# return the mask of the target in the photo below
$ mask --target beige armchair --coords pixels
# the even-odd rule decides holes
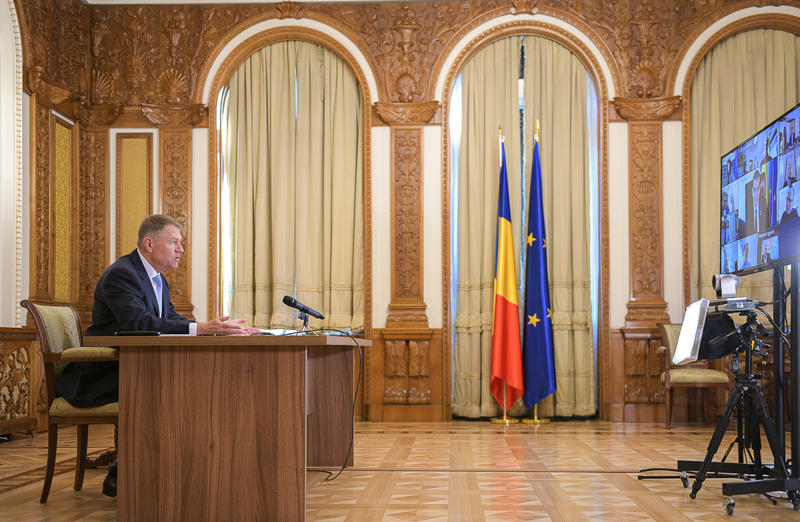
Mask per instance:
[[[663,344],[660,349],[665,355],[665,368],[661,375],[661,380],[665,386],[666,416],[666,427],[670,429],[673,406],[673,389],[679,388],[716,389],[732,389],[732,378],[731,373],[709,368],[708,361],[699,361],[685,365],[677,366],[672,364],[672,359],[676,348],[681,326],[680,324],[659,324]],[[704,400],[704,418],[707,418],[707,411],[710,400]]]
[[[85,470],[87,466],[87,441],[89,424],[117,424],[119,407],[117,402],[97,407],[77,408],[73,406],[63,398],[55,396],[55,381],[69,361],[118,361],[118,350],[108,347],[84,347],[79,317],[74,307],[68,304],[47,304],[24,300],[20,304],[29,311],[36,325],[44,362],[48,410],[48,450],[46,472],[40,502],[46,503],[54,474],[59,424],[75,424],[77,428],[77,451],[74,490],[78,491],[82,488]]]

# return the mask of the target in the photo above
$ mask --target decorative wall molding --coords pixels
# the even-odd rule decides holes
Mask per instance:
[[[92,126],[110,126],[119,118],[122,108],[119,104],[103,105],[88,105],[85,97],[83,97],[73,103],[73,112],[75,119],[85,125]]]
[[[197,104],[181,106],[175,105],[162,105],[142,104],[142,112],[149,122],[155,125],[187,125],[192,126],[198,124],[205,114],[206,110],[201,104]]]
[[[170,296],[177,312],[183,316],[192,318],[194,308],[191,302],[191,173],[192,129],[188,126],[164,126],[159,129],[160,192],[161,196],[161,212],[172,217],[182,225],[183,244],[185,251],[182,255],[182,260],[177,269],[168,271],[165,275],[170,286]]]
[[[409,124],[422,125],[429,123],[441,106],[437,101],[430,101],[429,102],[407,103],[375,103],[374,108],[380,119],[389,125],[407,125]]]
[[[613,101],[616,109],[620,116],[627,120],[663,120],[669,118],[680,106],[680,96],[673,96],[665,98],[631,98],[615,97]]]
[[[649,323],[652,328],[656,322],[669,320],[663,295],[663,272],[662,185],[662,163],[661,159],[662,141],[661,122],[629,122],[629,228],[631,301],[626,319],[627,324]],[[626,113],[632,106],[637,107],[630,112],[644,113],[650,118],[656,113],[662,114],[668,112],[658,104],[629,104],[624,104]]]
[[[96,283],[108,264],[110,243],[110,228],[108,216],[110,211],[108,187],[109,183],[109,156],[110,152],[109,141],[109,131],[106,127],[80,127],[80,166],[78,174],[81,194],[78,215],[78,236],[80,245],[78,261],[79,273],[79,282],[77,296],[77,306],[82,322],[89,324],[86,320],[90,317]]]

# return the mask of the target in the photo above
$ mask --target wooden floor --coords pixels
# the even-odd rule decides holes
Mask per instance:
[[[627,520],[730,520],[722,506],[721,479],[708,478],[694,501],[678,479],[636,480],[639,469],[653,467],[674,468],[677,459],[702,461],[714,426],[687,425],[665,430],[663,425],[606,423],[597,421],[555,422],[544,426],[516,425],[506,428],[485,422],[456,421],[445,423],[356,423],[355,464],[330,483],[325,473],[315,470],[308,471],[307,520],[398,520],[579,520],[602,519]],[[0,444],[0,520],[115,520],[116,501],[100,494],[105,470],[88,470],[83,491],[72,491],[75,428],[65,427],[60,432],[57,472],[47,505],[39,504],[47,441],[46,433]],[[783,499],[775,505],[760,495],[738,495],[733,519],[766,520],[800,520],[800,515]],[[112,426],[90,426],[89,453],[99,454],[113,444]],[[735,435],[730,430],[723,443],[726,448]]]

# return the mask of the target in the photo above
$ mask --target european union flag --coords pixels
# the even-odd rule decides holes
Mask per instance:
[[[535,141],[530,188],[527,244],[525,306],[525,325],[523,337],[523,367],[525,390],[523,400],[528,408],[536,404],[556,390],[556,383],[550,301],[547,264],[545,226],[542,197],[542,181],[538,139]]]

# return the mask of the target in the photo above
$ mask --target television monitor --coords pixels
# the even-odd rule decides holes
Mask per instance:
[[[752,273],[782,265],[800,257],[800,185],[798,173],[800,166],[800,103],[721,157],[720,272],[742,274]]]

